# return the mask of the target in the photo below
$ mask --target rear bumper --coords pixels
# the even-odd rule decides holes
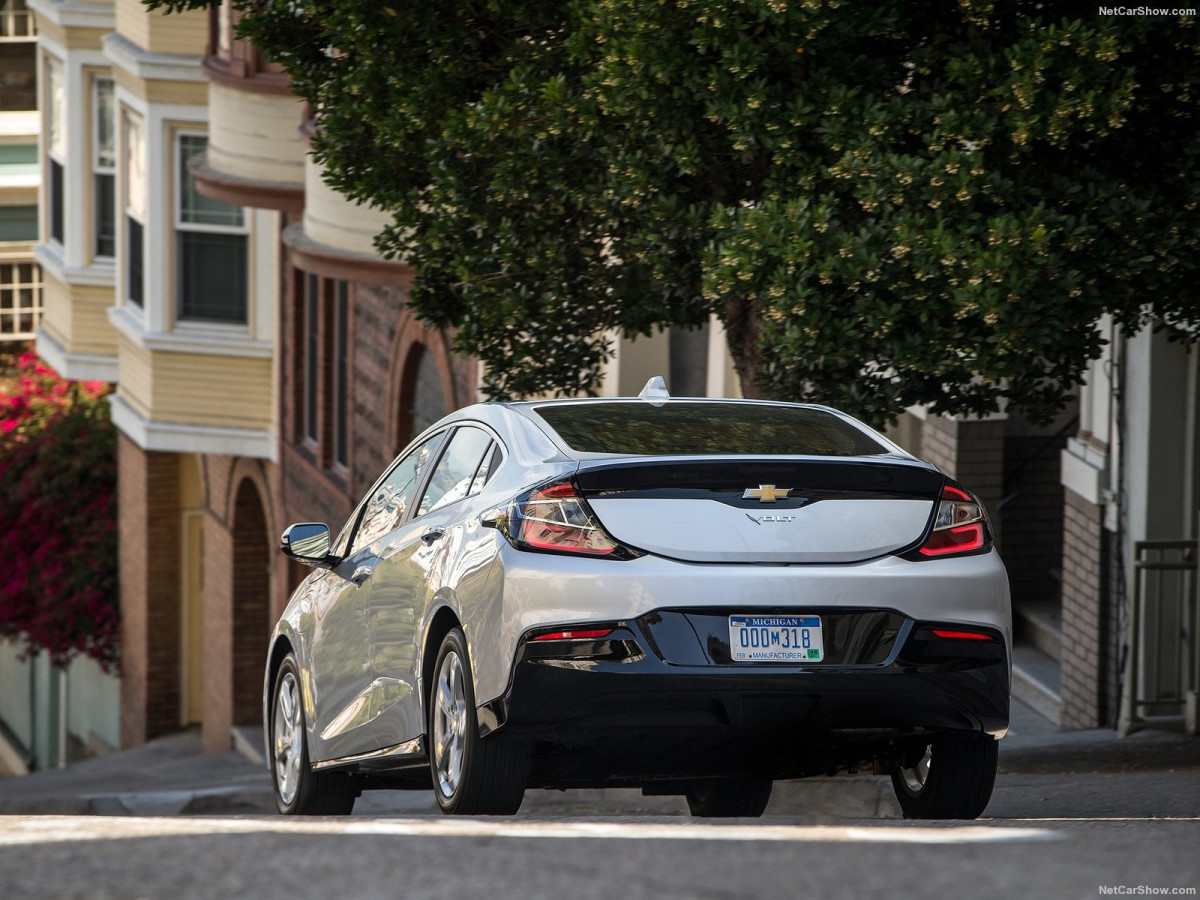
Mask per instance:
[[[620,625],[603,641],[522,643],[507,693],[480,709],[481,732],[496,731],[534,744],[534,783],[546,786],[644,784],[651,781],[742,774],[780,778],[816,774],[850,762],[885,758],[927,735],[1001,737],[1008,727],[1010,678],[1006,644],[999,630],[990,641],[935,638],[929,623],[919,623],[889,611],[842,612],[841,628],[831,615],[826,662],[810,665],[721,663],[722,614],[663,610]]]

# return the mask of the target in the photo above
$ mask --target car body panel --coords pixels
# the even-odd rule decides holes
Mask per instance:
[[[798,508],[778,508],[766,506],[748,511],[711,500],[676,499],[671,501],[628,499],[591,499],[589,503],[608,532],[621,541],[648,552],[680,560],[700,562],[728,562],[833,563],[861,561],[910,546],[921,537],[934,510],[934,501],[873,499],[845,500],[830,499]]]
[[[548,624],[565,626],[634,620],[656,609],[731,607],[754,611],[785,610],[792,615],[816,608],[892,609],[918,621],[943,621],[997,629],[1011,649],[1011,624],[1007,575],[998,553],[914,562],[891,556],[849,565],[796,565],[756,566],[748,573],[745,566],[686,562],[651,556],[625,561],[523,553],[503,544],[498,555],[504,567],[503,597],[494,599],[500,609],[499,630],[489,635],[476,660],[476,697],[481,703],[499,696],[506,689],[517,644],[525,633]],[[467,637],[478,644],[481,636]]]
[[[662,609],[722,615],[730,612],[889,610],[909,622],[947,622],[996,631],[1007,655],[1012,644],[1007,579],[997,552],[916,561],[889,554],[920,542],[932,519],[941,473],[859,423],[835,412],[881,443],[883,454],[850,463],[894,468],[924,479],[919,494],[822,495],[818,502],[764,503],[678,497],[668,505],[647,497],[588,494],[588,501],[606,529],[642,553],[626,560],[517,550],[491,522],[516,497],[536,486],[604,470],[621,470],[647,463],[644,457],[574,451],[547,429],[530,404],[480,404],[460,410],[421,433],[397,459],[432,436],[463,425],[486,430],[502,447],[503,461],[481,490],[420,516],[411,508],[398,524],[328,570],[316,570],[297,588],[278,622],[271,644],[284,639],[297,655],[305,706],[309,755],[313,763],[328,765],[400,749],[419,755],[426,722],[424,670],[437,650],[432,624],[444,614],[463,626],[482,724],[495,704],[512,702],[520,649],[530,632],[552,626],[643,621]],[[683,667],[752,684],[757,668],[765,674],[772,666],[728,666],[712,660],[668,660],[655,677]],[[813,464],[813,459],[771,457],[772,464]],[[669,467],[695,464],[698,458],[654,460]],[[364,568],[370,570],[359,586],[351,579]],[[748,460],[721,458],[707,462],[742,464]],[[265,699],[270,697],[272,670],[267,669]],[[759,487],[758,479],[747,479],[745,489]],[[431,525],[443,530],[426,541]]]

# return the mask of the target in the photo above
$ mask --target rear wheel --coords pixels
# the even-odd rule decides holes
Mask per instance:
[[[760,817],[765,810],[771,796],[772,784],[770,779],[736,778],[732,779],[694,781],[689,784],[685,794],[691,815],[699,817]]]
[[[891,776],[897,799],[906,818],[921,819],[974,819],[982,814],[990,799],[996,775],[998,758],[998,742],[987,735],[965,740],[935,739],[928,744],[920,756],[896,767]]]
[[[438,653],[428,704],[428,725],[430,766],[436,799],[443,812],[453,814],[509,815],[516,813],[522,802],[529,772],[529,750],[526,745],[492,738],[486,740],[479,738],[475,698],[465,638],[460,628],[453,628],[444,638]]]
[[[352,810],[358,793],[349,776],[342,773],[319,773],[312,770],[307,753],[304,716],[299,685],[298,667],[293,655],[289,653],[282,663],[275,682],[271,707],[272,771],[276,806],[284,815],[348,815]]]

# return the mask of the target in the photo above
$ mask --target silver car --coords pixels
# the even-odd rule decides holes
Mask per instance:
[[[324,524],[293,524],[281,538],[285,554],[315,568],[291,598],[271,638],[264,693],[266,741],[278,808],[286,814],[345,814],[364,788],[431,788],[442,811],[465,814],[515,814],[527,788],[636,787],[648,794],[684,795],[694,816],[761,816],[776,780],[863,769],[890,773],[904,814],[918,818],[975,818],[988,804],[1009,716],[1011,621],[1006,572],[993,546],[986,510],[968,490],[858,421],[836,410],[812,405],[667,397],[653,392],[642,398],[485,403],[460,409],[415,438],[373,487],[335,538]]]

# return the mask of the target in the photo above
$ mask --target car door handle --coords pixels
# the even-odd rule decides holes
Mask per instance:
[[[373,572],[373,568],[368,566],[360,566],[353,573],[350,580],[356,587],[361,587],[371,576]]]
[[[444,536],[446,529],[444,525],[430,526],[421,536],[421,540],[427,545],[430,545]]]

